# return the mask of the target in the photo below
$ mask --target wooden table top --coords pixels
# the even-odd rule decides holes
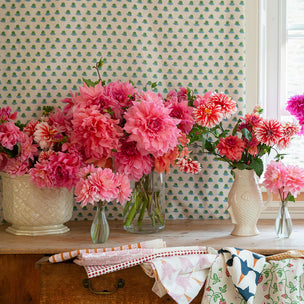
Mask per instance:
[[[272,254],[282,252],[293,249],[300,249],[304,250],[304,220],[293,220],[293,232],[289,239],[278,239],[275,234],[274,227],[274,220],[260,220],[258,223],[259,235],[247,237],[238,237],[230,235],[233,225],[230,220],[167,220],[165,229],[160,232],[152,234],[135,234],[124,231],[122,221],[110,220],[110,235],[108,241],[104,244],[93,244],[90,237],[90,228],[91,222],[87,221],[72,221],[65,224],[70,228],[69,232],[55,235],[37,236],[19,236],[13,235],[5,231],[9,224],[0,225],[0,254],[51,254],[69,251],[79,249],[91,248],[114,247],[126,244],[134,243],[146,240],[151,240],[160,238],[166,241],[167,247],[184,246],[194,246],[198,245],[211,247],[218,249],[225,247],[236,247],[245,249],[264,254]]]

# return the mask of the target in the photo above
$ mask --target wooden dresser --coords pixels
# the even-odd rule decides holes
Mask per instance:
[[[282,240],[277,239],[274,230],[274,220],[260,220],[258,227],[261,234],[251,237],[236,237],[230,235],[233,225],[228,221],[206,220],[168,220],[164,230],[156,234],[132,234],[124,231],[120,221],[110,221],[110,237],[106,244],[93,244],[90,238],[90,222],[84,221],[69,222],[70,231],[64,234],[32,237],[24,236],[16,236],[5,232],[6,225],[0,225],[0,303],[7,304],[46,303],[53,304],[122,303],[142,303],[146,304],[153,303],[175,303],[169,296],[159,297],[153,293],[151,289],[155,280],[150,278],[138,266],[91,279],[91,286],[93,290],[101,291],[105,290],[110,291],[114,290],[119,279],[124,280],[124,286],[111,295],[95,295],[88,288],[84,287],[87,277],[84,268],[71,262],[53,264],[43,261],[50,255],[61,252],[87,248],[110,247],[115,247],[120,245],[161,238],[166,241],[168,247],[179,246],[192,246],[196,245],[207,246],[217,249],[224,247],[238,247],[267,255],[286,251],[292,249],[304,249],[304,220],[294,220],[293,232],[290,239]],[[198,296],[192,303],[200,303],[202,296]]]

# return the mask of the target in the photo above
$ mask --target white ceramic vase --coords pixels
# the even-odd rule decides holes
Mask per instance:
[[[4,219],[12,225],[8,227],[6,231],[16,235],[28,235],[33,236],[37,235],[58,234],[67,232],[70,229],[63,224],[71,219],[73,210],[73,191],[69,191],[65,188],[55,189],[39,188],[32,183],[28,174],[14,178],[5,173],[1,173],[2,185],[2,192],[3,198],[2,203]]]
[[[251,236],[259,234],[257,227],[257,222],[262,211],[272,199],[271,193],[267,192],[268,196],[266,203],[263,200],[261,189],[258,182],[258,178],[254,170],[242,170],[234,169],[235,178],[231,189],[228,195],[228,211],[231,217],[232,222],[235,226],[231,234],[237,236]]]

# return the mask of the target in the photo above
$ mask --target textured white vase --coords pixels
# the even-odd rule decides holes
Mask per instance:
[[[69,191],[65,188],[56,189],[38,188],[31,181],[29,175],[25,175],[14,178],[5,173],[1,173],[3,198],[2,203],[4,219],[9,223],[12,224],[6,231],[16,235],[29,235],[33,236],[38,235],[56,234],[68,232],[70,229],[63,224],[71,219],[73,210],[73,192]]]
[[[258,182],[258,178],[254,170],[242,170],[234,169],[235,179],[228,195],[228,211],[231,217],[232,222],[235,226],[231,234],[237,236],[251,236],[259,234],[257,227],[257,222],[262,211],[272,199],[272,195],[268,192],[268,197],[266,202],[263,201],[262,193]]]

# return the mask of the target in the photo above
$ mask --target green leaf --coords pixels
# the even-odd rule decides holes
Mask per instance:
[[[295,200],[294,196],[290,193],[289,193],[286,199],[288,201],[296,202],[295,201]]]
[[[101,80],[95,81],[96,82],[89,80],[91,79],[84,79],[83,77],[83,80],[87,86],[95,87],[100,81]]]
[[[252,135],[250,131],[246,128],[245,128],[241,130],[242,135],[247,139],[248,139],[249,143],[252,139]]]
[[[100,59],[96,65],[97,68],[100,69],[101,69],[105,61],[105,59],[101,58]]]
[[[256,173],[259,178],[262,175],[264,167],[263,166],[263,162],[260,158],[256,157],[257,158],[253,158],[251,163],[250,166]]]
[[[239,119],[236,124],[234,128],[233,127],[232,136],[235,136],[237,132],[239,124],[241,124],[239,123],[243,121],[240,119]]]

